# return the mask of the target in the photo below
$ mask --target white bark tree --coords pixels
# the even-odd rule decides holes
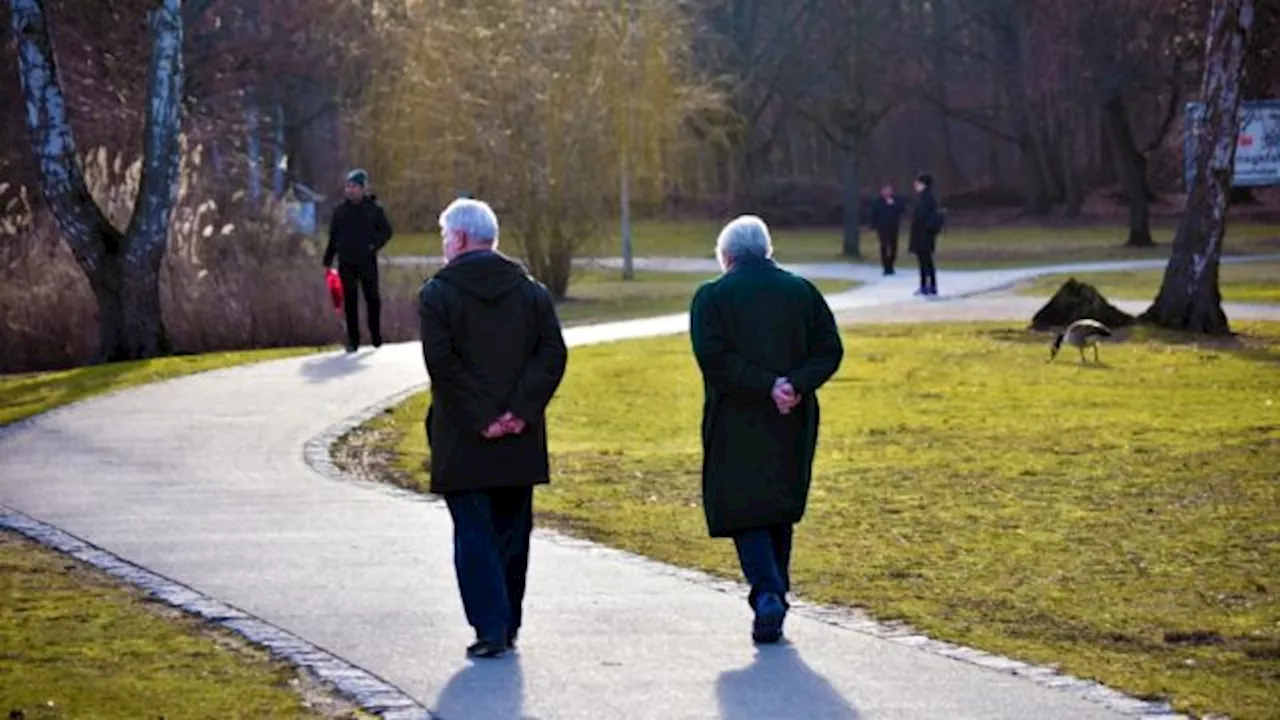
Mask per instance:
[[[177,194],[183,77],[183,25],[181,0],[156,0],[148,18],[151,49],[148,73],[148,102],[139,193],[128,226],[123,231],[113,226],[89,191],[83,175],[61,85],[43,0],[8,0],[13,36],[17,44],[26,120],[32,150],[39,164],[41,191],[77,261],[87,277],[97,300],[100,329],[98,361],[105,362],[149,357],[170,351],[162,315],[159,291],[159,271],[166,250],[170,216]]]
[[[1173,252],[1155,301],[1140,319],[1155,325],[1177,330],[1219,335],[1231,333],[1221,305],[1218,270],[1226,228],[1235,161],[1246,56],[1254,26],[1254,0],[1214,0],[1206,40],[1206,58],[1200,94],[1205,109],[1197,127],[1193,180],[1173,244]]]

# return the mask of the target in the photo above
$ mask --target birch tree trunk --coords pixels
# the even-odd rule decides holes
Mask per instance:
[[[1206,46],[1206,59],[1200,95],[1206,109],[1196,131],[1200,135],[1194,145],[1194,174],[1185,209],[1173,242],[1173,252],[1155,302],[1139,319],[1169,329],[1219,335],[1231,333],[1222,308],[1218,274],[1231,191],[1240,121],[1241,90],[1246,54],[1254,24],[1254,0],[1215,0],[1211,11]]]
[[[159,272],[166,248],[170,214],[175,201],[179,155],[178,143],[183,76],[181,0],[159,0],[149,15],[149,27],[152,46],[148,78],[148,100],[140,187],[129,225],[123,233],[111,225],[87,189],[67,113],[67,105],[59,81],[43,0],[8,0],[12,31],[18,46],[20,73],[29,137],[40,168],[42,193],[99,303],[99,362],[150,357],[170,350],[160,305]]]

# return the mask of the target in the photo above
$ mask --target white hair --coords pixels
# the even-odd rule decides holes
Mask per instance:
[[[729,222],[720,232],[716,241],[716,253],[722,265],[753,259],[764,260],[772,257],[773,247],[768,227],[760,217],[753,215],[742,215]]]
[[[468,239],[480,244],[498,244],[499,224],[496,215],[490,206],[482,201],[469,198],[459,198],[450,203],[440,215],[439,222],[441,229],[445,231],[455,230],[464,233]]]

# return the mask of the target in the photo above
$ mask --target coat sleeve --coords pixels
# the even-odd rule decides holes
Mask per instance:
[[[451,419],[461,427],[480,434],[502,414],[497,401],[485,391],[465,366],[452,344],[446,310],[437,290],[429,281],[419,294],[420,330],[423,354],[433,392],[444,400],[441,410],[450,413]]]
[[[835,374],[843,358],[843,345],[836,322],[828,304],[816,288],[810,285],[811,301],[808,321],[811,326],[808,333],[809,341],[805,361],[789,374],[792,385],[799,394],[808,394],[815,392]]]
[[[324,254],[323,261],[323,265],[327,268],[331,266],[334,260],[337,248],[336,231],[337,233],[337,210],[335,209],[331,216],[328,235],[328,240]]]
[[[388,218],[383,207],[380,203],[375,202],[374,206],[373,221],[373,235],[372,239],[374,252],[381,251],[393,236],[393,230]]]
[[[765,368],[753,363],[741,354],[731,348],[723,331],[723,323],[711,295],[711,285],[704,285],[695,293],[690,312],[690,333],[694,354],[704,377],[713,387],[729,394],[755,396],[770,394],[777,376]]]
[[[542,417],[565,373],[567,362],[567,351],[560,324],[550,297],[540,285],[536,290],[535,306],[537,314],[538,337],[534,353],[525,366],[509,402],[509,409],[518,418],[530,422]]]

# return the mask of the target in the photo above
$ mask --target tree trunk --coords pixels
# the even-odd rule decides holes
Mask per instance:
[[[1205,105],[1204,117],[1195,127],[1194,172],[1185,210],[1174,239],[1173,252],[1154,304],[1140,317],[1143,321],[1171,329],[1218,335],[1231,333],[1223,308],[1217,278],[1227,218],[1240,122],[1241,86],[1246,54],[1254,24],[1254,0],[1215,0],[1211,11],[1206,46],[1206,58],[1200,96]]]
[[[1150,226],[1149,198],[1150,192],[1147,176],[1147,159],[1139,149],[1133,136],[1126,106],[1122,96],[1117,93],[1104,105],[1104,113],[1111,145],[1123,179],[1129,207],[1129,230],[1126,245],[1132,247],[1153,247],[1155,243],[1151,235]]]
[[[150,12],[149,23],[152,47],[148,78],[149,91],[140,186],[128,229],[123,233],[111,225],[88,191],[76,151],[74,136],[66,112],[67,104],[58,80],[55,57],[42,0],[8,0],[12,30],[18,45],[20,70],[29,136],[41,170],[41,191],[98,300],[100,345],[97,360],[110,361],[147,357],[170,350],[161,312],[158,277],[167,242],[169,218],[175,199],[179,153],[178,140],[182,91],[182,45],[183,29],[180,0],[164,0]]]
[[[861,206],[859,189],[858,146],[857,139],[847,133],[840,152],[844,157],[842,180],[842,253],[845,257],[861,259],[859,222]]]
[[[933,40],[932,63],[932,92],[943,104],[934,110],[935,132],[941,141],[942,165],[945,186],[954,189],[962,188],[965,183],[957,158],[951,131],[951,121],[944,109],[947,104],[947,90],[951,85],[951,63],[946,55],[945,40],[950,39],[950,26],[948,10],[948,0],[935,1],[931,4],[932,20],[930,27],[930,33]],[[917,10],[922,10],[923,0],[917,6]]]

